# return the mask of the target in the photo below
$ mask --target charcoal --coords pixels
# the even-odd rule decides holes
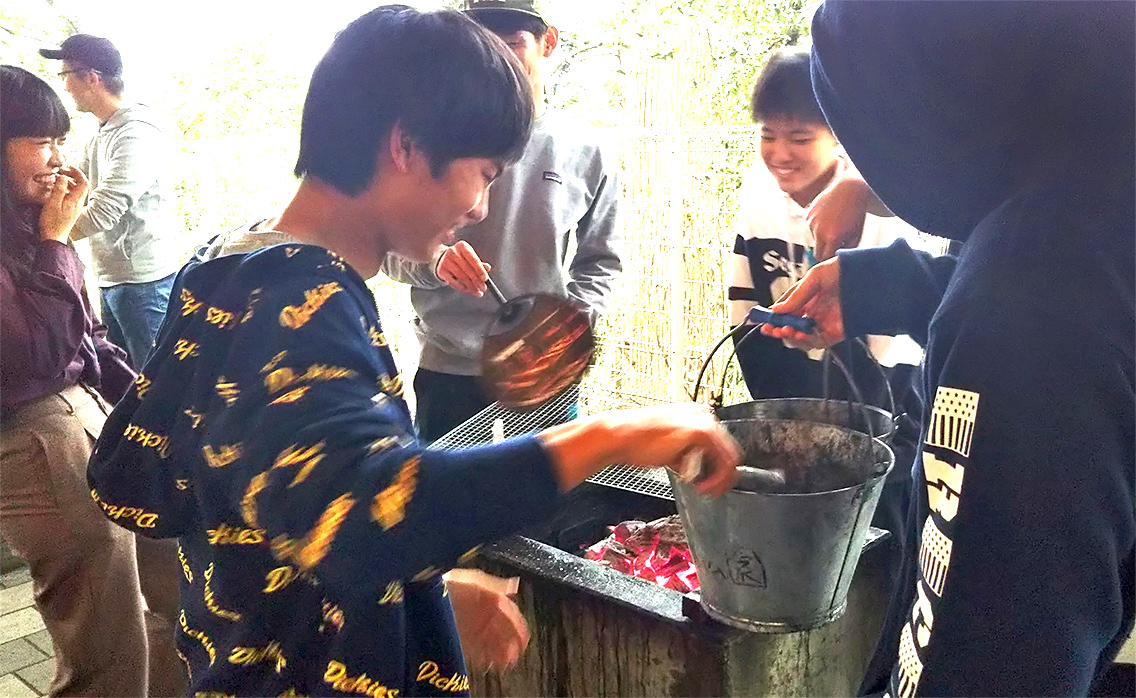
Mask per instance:
[[[624,521],[610,528],[610,536],[589,547],[585,552],[584,557],[606,567],[651,581],[667,588],[684,593],[699,589],[685,533],[678,515],[672,515],[646,523],[638,520]]]

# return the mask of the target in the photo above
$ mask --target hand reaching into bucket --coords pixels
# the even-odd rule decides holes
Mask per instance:
[[[841,307],[839,275],[839,258],[835,257],[814,267],[799,281],[792,286],[771,308],[774,312],[805,316],[817,322],[815,332],[806,334],[790,327],[778,327],[768,324],[762,326],[761,331],[766,335],[779,338],[794,346],[804,348],[825,348],[845,339]]]
[[[693,453],[701,458],[701,474],[696,487],[701,494],[720,495],[732,488],[737,481],[741,452],[739,446],[718,422],[707,406],[693,403],[680,403],[629,410],[618,410],[580,419],[545,430],[539,436],[550,453],[563,490],[568,490],[609,464],[623,464],[647,468],[665,466],[681,472],[690,467]]]

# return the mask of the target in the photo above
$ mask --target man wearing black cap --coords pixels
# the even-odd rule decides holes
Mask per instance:
[[[101,291],[101,313],[111,341],[127,350],[134,365],[140,367],[151,347],[163,317],[178,263],[165,245],[170,228],[166,218],[170,193],[166,189],[168,165],[168,140],[147,107],[123,103],[122,61],[119,52],[107,39],[79,33],[66,39],[58,50],[40,49],[43,56],[64,61],[60,74],[79,111],[93,113],[100,121],[99,131],[85,149],[80,166],[92,183],[88,201],[72,229],[71,239],[90,238],[93,264]],[[151,695],[169,695],[184,692],[185,677],[172,640],[178,604],[178,566],[176,544],[137,537],[138,575],[147,606],[148,677]]]
[[[622,267],[619,253],[617,164],[580,125],[548,112],[544,100],[544,61],[554,53],[559,41],[558,29],[548,22],[536,0],[464,0],[462,10],[505,42],[521,63],[534,95],[537,119],[521,160],[503,173],[490,190],[489,213],[483,221],[459,230],[457,244],[445,247],[431,263],[412,264],[391,256],[383,269],[395,279],[412,284],[411,300],[417,316],[415,326],[422,348],[414,384],[417,427],[423,440],[434,441],[493,402],[479,383],[481,338],[497,310],[497,302],[484,295],[488,268],[506,297],[542,292],[566,298],[589,313],[594,322],[605,308]],[[571,235],[575,236],[575,252],[569,257]]]
[[[881,645],[896,666],[886,689],[891,696],[1082,695],[1095,691],[1133,625],[1136,569],[1136,429],[1136,327],[1133,230],[1136,145],[1135,4],[1126,2],[892,2],[826,2],[813,19],[813,86],[828,122],[876,197],[904,221],[963,242],[958,256],[933,258],[898,243],[888,248],[840,251],[837,258],[815,267],[773,310],[811,315],[819,323],[816,337],[772,329],[766,332],[810,347],[864,332],[907,332],[927,343],[922,387],[928,399],[908,526],[915,543],[907,560],[911,593],[892,614]]]
[[[170,182],[171,146],[163,120],[145,105],[123,101],[122,58],[108,39],[81,33],[66,38],[59,49],[40,49],[42,56],[63,61],[60,75],[78,110],[94,114],[100,124],[99,130],[86,147],[80,166],[92,184],[88,202],[73,228],[72,239],[90,238],[93,266],[100,289],[102,317],[111,341],[126,349],[134,366],[140,369],[150,351],[165,311],[180,259],[172,246],[176,220],[170,208],[173,198]]]

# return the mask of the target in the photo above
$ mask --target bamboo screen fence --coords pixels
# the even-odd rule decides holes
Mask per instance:
[[[623,280],[618,294],[600,326],[601,351],[585,385],[584,394],[612,392],[631,404],[647,404],[661,399],[682,400],[691,395],[698,370],[713,344],[728,331],[724,278],[733,242],[737,194],[742,174],[756,155],[757,133],[753,128],[641,127],[618,132],[623,181],[621,207],[622,224],[625,235]],[[718,383],[726,363],[727,353],[719,352],[705,382]],[[731,377],[727,400],[743,399],[737,380]]]
[[[698,105],[699,50],[692,44],[683,59],[643,58],[625,78],[625,125],[601,130],[597,135],[619,154],[622,195],[620,214],[625,243],[624,274],[612,304],[599,326],[600,354],[583,387],[584,403],[593,405],[647,404],[665,400],[686,399],[704,355],[713,342],[728,330],[723,280],[732,240],[740,174],[756,159],[758,135],[753,127],[707,127],[697,125]],[[223,230],[272,214],[295,187],[289,175],[294,159],[293,143],[228,139],[186,143],[177,165],[184,174],[177,196],[187,228],[183,253]],[[412,330],[408,288],[379,275],[370,283],[383,313],[384,328],[408,381],[416,368],[418,345]],[[709,376],[717,382],[725,358],[720,356]],[[742,399],[735,389],[732,400]]]
[[[728,331],[724,278],[732,246],[740,177],[757,156],[758,132],[753,126],[727,127],[704,125],[706,95],[700,90],[711,67],[703,44],[690,38],[672,58],[660,59],[641,55],[633,62],[625,84],[625,125],[609,134],[620,154],[622,182],[621,218],[625,239],[624,277],[620,292],[601,325],[600,355],[583,388],[585,404],[591,396],[598,404],[647,404],[658,401],[690,399],[700,365],[714,342]],[[726,355],[720,355],[707,375],[716,385],[726,365]],[[740,379],[734,379],[726,401],[744,400]]]
[[[621,226],[624,236],[624,274],[612,303],[598,326],[599,354],[581,389],[586,410],[593,411],[602,406],[647,404],[689,399],[700,365],[714,343],[728,331],[724,280],[734,237],[737,194],[742,175],[757,159],[759,135],[755,126],[705,126],[705,95],[699,92],[709,66],[693,41],[675,58],[642,57],[626,75],[623,93],[625,117],[621,126],[602,130],[598,135],[618,153],[621,167]],[[186,250],[219,232],[276,211],[294,187],[289,174],[294,156],[291,143],[228,141],[188,143],[177,164],[186,177],[179,187],[179,200],[187,223]],[[412,330],[408,288],[379,275],[371,283],[383,314],[384,328],[409,383],[417,364],[418,344]],[[726,372],[726,404],[749,399],[735,366]],[[718,385],[727,369],[728,345],[715,359],[703,384]],[[263,174],[280,179],[265,186]]]

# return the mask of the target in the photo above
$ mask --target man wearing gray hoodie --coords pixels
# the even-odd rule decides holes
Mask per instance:
[[[149,354],[166,309],[174,278],[183,261],[172,244],[176,223],[170,207],[173,198],[170,179],[171,159],[169,132],[159,115],[146,105],[126,102],[123,98],[122,60],[119,52],[109,40],[83,33],[66,38],[58,50],[40,49],[42,56],[62,61],[63,69],[59,74],[78,111],[94,114],[100,123],[99,130],[86,147],[79,165],[92,184],[87,204],[70,234],[73,240],[90,238],[93,267],[100,290],[101,314],[111,341],[125,349],[135,367],[140,369]]]
[[[518,59],[532,88],[537,119],[521,160],[503,172],[489,191],[489,215],[482,221],[459,230],[456,244],[443,248],[431,262],[413,263],[391,254],[382,267],[389,277],[412,286],[410,297],[416,314],[415,329],[421,344],[420,363],[414,379],[417,430],[424,441],[435,441],[494,401],[481,384],[479,358],[483,337],[499,306],[485,291],[490,269],[497,285],[508,298],[540,292],[564,297],[596,320],[606,308],[622,268],[617,212],[619,195],[618,162],[581,125],[545,109],[543,65],[559,44],[559,31],[547,19],[538,0],[463,0],[463,12],[501,38]]]

